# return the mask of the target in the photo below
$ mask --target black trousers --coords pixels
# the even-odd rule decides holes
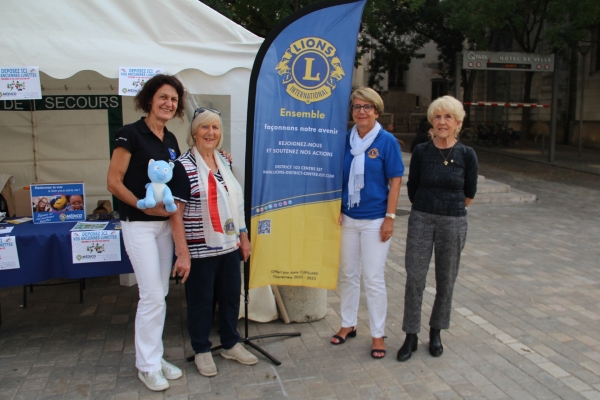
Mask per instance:
[[[220,327],[219,332],[221,344],[226,349],[232,348],[239,342],[240,336],[237,327],[240,303],[241,284],[240,261],[239,251],[235,250],[224,255],[202,258],[192,259],[190,273],[185,283],[187,306],[188,331],[195,354],[209,352],[212,344],[209,339],[212,327],[213,315],[214,293],[219,306]]]

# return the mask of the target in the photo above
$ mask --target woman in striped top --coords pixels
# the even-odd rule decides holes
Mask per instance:
[[[257,363],[257,358],[242,346],[237,328],[241,291],[240,254],[245,262],[250,255],[251,247],[245,225],[243,195],[241,187],[233,175],[230,164],[219,152],[222,142],[220,111],[208,108],[200,108],[195,111],[188,139],[189,150],[180,156],[176,162],[171,188],[178,205],[178,211],[170,218],[177,258],[172,274],[181,276],[186,286],[186,293],[189,337],[195,353],[195,363],[201,375],[208,376],[217,375],[217,369],[212,357],[209,336],[212,328],[213,300],[215,293],[219,308],[220,327],[219,334],[223,349],[221,356],[248,365]]]

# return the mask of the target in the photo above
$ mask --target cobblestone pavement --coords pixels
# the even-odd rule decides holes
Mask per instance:
[[[273,338],[257,342],[283,362],[278,368],[260,355],[257,366],[244,366],[215,356],[219,372],[215,378],[201,377],[192,363],[186,363],[185,356],[192,354],[185,326],[185,300],[182,285],[171,284],[164,341],[166,350],[165,358],[184,369],[184,376],[163,393],[152,393],[136,378],[133,329],[137,295],[136,288],[119,287],[117,277],[88,279],[84,303],[79,305],[77,288],[68,286],[35,288],[27,309],[20,308],[22,288],[0,288],[3,324],[0,328],[0,399],[152,399],[157,398],[224,399],[453,399],[600,399],[600,176],[480,151],[481,175],[537,195],[538,201],[530,204],[474,205],[469,208],[469,233],[454,294],[451,329],[441,332],[445,350],[441,358],[432,358],[428,353],[428,319],[435,291],[433,271],[428,275],[419,348],[410,361],[399,363],[394,356],[405,338],[401,328],[405,277],[404,257],[407,216],[398,217],[386,273],[389,303],[387,326],[388,356],[382,360],[371,359],[368,317],[364,295],[361,299],[357,337],[340,346],[329,345],[330,336],[339,328],[339,297],[335,291],[328,292],[328,312],[325,319],[311,323],[286,325],[280,322],[250,324],[250,335],[280,332],[302,332],[299,338]]]

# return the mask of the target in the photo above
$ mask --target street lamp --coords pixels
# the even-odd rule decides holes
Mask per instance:
[[[586,41],[579,41],[578,52],[582,55],[581,68],[581,90],[580,109],[579,132],[578,157],[581,158],[582,154],[582,143],[583,139],[582,135],[583,123],[583,114],[584,94],[585,82],[584,84],[585,72],[585,62],[586,56],[590,50],[591,46],[590,42]]]

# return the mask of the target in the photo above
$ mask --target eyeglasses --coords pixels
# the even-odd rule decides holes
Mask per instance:
[[[201,107],[196,109],[195,108],[194,114],[192,120],[199,114],[204,113],[202,112],[208,111],[212,112],[220,116],[221,112],[215,109],[206,107]]]
[[[365,113],[367,113],[374,109],[375,108],[373,105],[369,104],[359,105],[360,104],[356,104],[352,106],[352,111],[357,113],[360,112],[361,108],[364,109]]]

